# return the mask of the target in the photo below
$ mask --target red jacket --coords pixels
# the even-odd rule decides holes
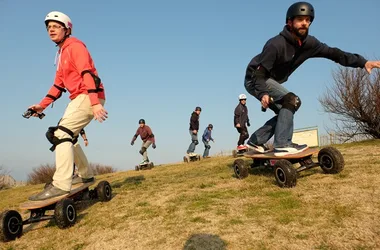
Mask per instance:
[[[86,94],[90,96],[91,105],[100,104],[99,99],[105,99],[104,85],[101,83],[99,87],[104,90],[96,92],[90,92],[96,89],[93,77],[82,77],[82,72],[87,70],[97,76],[98,74],[91,56],[84,43],[73,37],[71,37],[66,39],[62,47],[57,54],[59,54],[56,74],[53,86],[50,89],[46,97],[43,98],[40,104],[44,109],[61,96],[62,91],[68,90],[70,94],[69,98],[72,100],[76,98],[79,94]]]
[[[150,141],[152,141],[152,143],[155,143],[155,138],[152,132],[152,131],[148,125],[144,125],[143,127],[139,127],[136,132],[132,139],[133,143],[140,134],[140,136],[143,142]]]

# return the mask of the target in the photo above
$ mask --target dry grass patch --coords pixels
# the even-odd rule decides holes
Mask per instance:
[[[99,176],[98,181],[107,180],[111,183],[114,193],[113,199],[107,203],[88,203],[80,212],[78,222],[71,228],[64,230],[58,229],[54,222],[40,223],[36,225],[16,241],[2,244],[5,249],[205,249],[204,246],[213,246],[217,249],[380,249],[380,190],[379,165],[380,147],[377,141],[363,143],[337,146],[344,154],[346,165],[342,173],[335,175],[327,175],[319,168],[312,169],[301,174],[296,187],[291,189],[281,189],[275,183],[272,171],[262,168],[252,169],[250,175],[244,180],[234,179],[231,167],[234,159],[230,157],[217,157],[187,164],[163,165],[147,171],[126,171]],[[42,185],[22,187],[1,191],[0,209],[10,208],[17,209],[19,203],[25,200],[27,196],[41,189]],[[65,242],[64,246],[57,242]]]

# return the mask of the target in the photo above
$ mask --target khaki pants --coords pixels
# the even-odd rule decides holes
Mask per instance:
[[[148,156],[147,151],[148,147],[152,144],[152,141],[148,140],[146,142],[142,142],[142,148],[145,147],[146,149],[143,154],[143,160],[148,161]]]
[[[65,191],[70,191],[71,187],[74,161],[78,169],[78,174],[83,178],[89,178],[93,177],[92,171],[89,167],[88,161],[82,149],[79,144],[74,146],[72,142],[64,142],[56,146],[55,150],[56,156],[56,170],[53,179],[53,185]],[[69,103],[62,118],[59,123],[60,126],[63,126],[70,130],[77,136],[82,129],[89,124],[94,117],[92,111],[92,109],[89,97],[85,94],[81,94]],[[59,129],[57,129],[54,134],[58,139],[71,138],[71,136],[65,132]],[[100,104],[104,105],[104,100],[100,98]]]

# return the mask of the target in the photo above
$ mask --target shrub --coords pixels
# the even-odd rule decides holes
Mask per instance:
[[[90,167],[92,168],[94,175],[100,175],[110,173],[116,172],[116,168],[115,170],[112,166],[108,166],[96,163],[90,163]]]
[[[28,174],[28,176],[27,183],[30,184],[34,185],[35,184],[48,183],[52,182],[53,177],[55,170],[55,166],[54,166],[50,164],[43,164],[38,167],[33,169],[32,173]]]
[[[5,176],[9,174],[9,172],[5,170],[3,166],[0,165],[0,190],[3,189],[8,188],[8,186],[6,182]]]
[[[34,185],[35,184],[48,183],[52,182],[54,173],[56,169],[54,165],[48,164],[43,164],[45,165],[41,165],[38,167],[33,169],[32,174],[31,172],[28,176],[27,183],[30,184]],[[116,171],[113,167],[100,164],[96,163],[97,164],[91,163],[90,162],[89,166],[93,171],[94,175],[101,175],[103,174],[116,172]],[[76,171],[77,173],[77,167],[76,169],[75,173]]]

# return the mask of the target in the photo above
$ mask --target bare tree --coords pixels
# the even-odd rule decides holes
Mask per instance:
[[[336,133],[348,140],[352,139],[355,136],[362,136],[368,138],[380,138],[380,70],[373,70],[370,76],[364,69],[357,69],[340,67],[332,73],[334,82],[319,100],[325,112],[333,114],[336,127]]]

